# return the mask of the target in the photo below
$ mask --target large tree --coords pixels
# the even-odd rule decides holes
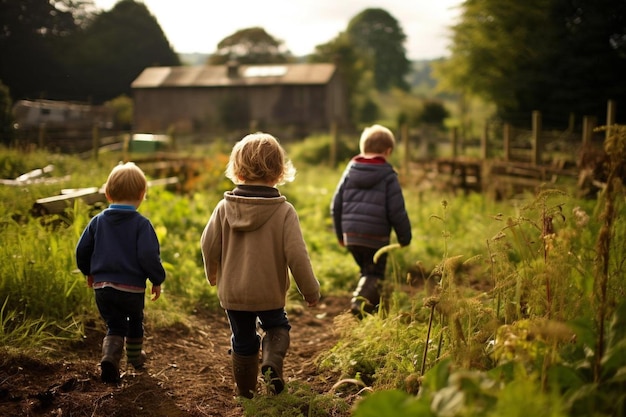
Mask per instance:
[[[495,104],[500,118],[518,125],[528,123],[533,110],[543,111],[545,125],[563,125],[568,121],[568,114],[604,116],[607,99],[615,99],[626,104],[626,81],[623,76],[626,72],[626,3],[613,0],[530,0],[523,2],[492,0],[473,0],[462,3],[463,12],[459,23],[453,26],[451,57],[437,69],[445,83],[459,91],[477,95]]]
[[[85,100],[100,103],[122,94],[130,94],[130,84],[145,67],[155,65],[180,65],[179,58],[172,49],[155,18],[151,15],[144,4],[130,0],[121,0],[108,12],[97,14],[92,0],[0,0],[0,80],[10,88],[13,100],[24,98],[39,98]]]
[[[275,38],[260,27],[253,27],[239,30],[233,34],[228,36],[219,42],[217,46],[217,51],[209,58],[208,63],[212,65],[222,65],[232,60],[242,64],[261,64],[284,63],[289,62],[292,58],[290,53],[285,47],[284,42]]]
[[[343,32],[330,41],[324,44],[317,45],[314,53],[308,57],[308,62],[330,62],[337,65],[338,71],[345,83],[346,87],[346,97],[348,97],[350,114],[350,119],[354,124],[358,124],[362,119],[363,110],[371,102],[370,93],[374,88],[373,81],[373,66],[369,54],[363,54],[360,49],[356,47],[347,33]]]
[[[144,4],[133,0],[120,0],[110,11],[99,13],[80,35],[73,38],[68,47],[74,52],[64,60],[67,76],[73,78],[73,89],[70,94],[76,98],[89,99],[96,103],[101,103],[123,94],[131,95],[131,82],[148,66],[176,66],[181,64],[179,58],[172,48],[157,21]]]
[[[34,97],[45,95],[50,86],[51,81],[57,77],[61,70],[58,58],[54,53],[52,45],[61,38],[69,36],[78,29],[71,12],[62,1],[38,0],[0,0],[0,80],[9,87],[13,98]]]
[[[373,61],[375,85],[381,91],[386,91],[395,86],[406,91],[409,87],[405,79],[410,70],[410,63],[406,57],[404,44],[406,37],[398,21],[385,10],[377,8],[370,8],[363,11],[351,19],[348,25],[347,32],[355,45],[370,56]]]

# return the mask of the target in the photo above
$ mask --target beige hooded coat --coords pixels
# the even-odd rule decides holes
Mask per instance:
[[[222,307],[229,310],[248,311],[262,311],[284,308],[286,301],[286,296],[290,283],[290,270],[299,291],[307,302],[316,302],[320,296],[320,285],[313,272],[296,211],[283,195],[271,198],[238,196],[226,191],[223,199],[216,206],[201,236],[201,247],[206,277],[211,285],[217,285],[219,299]]]

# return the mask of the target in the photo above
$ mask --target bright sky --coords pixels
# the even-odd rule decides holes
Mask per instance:
[[[349,21],[366,8],[380,8],[386,11],[398,21],[407,38],[405,45],[408,59],[432,59],[448,55],[449,34],[448,30],[460,13],[458,6],[464,0],[262,0],[228,0],[224,1],[204,0],[142,0],[156,19],[176,53],[213,53],[221,40],[241,29],[260,26],[273,37],[283,41],[292,54],[298,56],[313,53],[316,45],[328,42],[346,29]],[[99,9],[109,11],[118,0],[94,0]]]

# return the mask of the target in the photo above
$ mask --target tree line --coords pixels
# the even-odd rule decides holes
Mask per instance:
[[[42,98],[79,101],[100,104],[131,92],[131,82],[148,66],[181,66],[180,59],[169,43],[157,21],[144,4],[133,0],[121,0],[109,11],[98,11],[91,0],[0,0],[0,57],[11,57],[0,62],[0,82],[5,85],[12,100]],[[340,71],[349,81],[348,96],[358,98],[351,100],[351,109],[368,109],[372,120],[379,114],[371,99],[360,99],[373,89],[386,91],[392,88],[409,89],[405,78],[410,69],[404,46],[406,36],[395,18],[382,9],[366,9],[351,20],[347,31],[325,45],[320,46],[308,57],[294,57],[283,43],[260,27],[244,28],[224,38],[206,63],[219,65],[235,59],[242,64],[260,64],[294,62],[305,60],[312,62],[340,62]],[[362,116],[364,111],[354,110],[354,117]],[[346,35],[350,40],[343,48]]]
[[[565,124],[571,114],[596,116],[603,121],[609,98],[624,106],[626,100],[626,3],[622,0],[530,0],[526,2],[511,0],[474,0],[462,2],[460,19],[451,27],[450,56],[432,64],[438,90],[465,103],[467,97],[477,96],[496,107],[495,119],[517,126],[528,125],[531,111],[541,110],[546,127]],[[132,0],[121,0],[109,11],[97,10],[92,0],[0,0],[0,110],[4,121],[8,102],[23,98],[42,98],[84,101],[99,104],[130,93],[130,83],[148,66],[174,66],[182,64],[155,18],[143,3]],[[411,76],[412,68],[404,47],[406,36],[398,21],[384,9],[370,7],[353,17],[345,29],[304,57],[293,57],[282,41],[275,38],[261,27],[244,28],[221,40],[206,64],[223,64],[234,58],[241,63],[335,62],[346,83],[352,122],[364,124],[385,116],[378,102],[378,93],[394,93],[400,100],[411,104]],[[430,101],[417,110],[414,105],[399,104],[398,122],[421,123],[434,121],[438,123],[449,114],[437,101]]]
[[[8,86],[13,100],[25,98],[35,99],[40,98],[74,100],[100,104],[117,96],[130,93],[130,84],[147,66],[156,65],[170,66],[181,64],[178,56],[171,47],[158,23],[143,3],[127,0],[119,1],[109,12],[97,12],[92,0],[1,0],[0,13],[3,29],[0,33],[0,80]]]
[[[496,119],[518,126],[529,126],[531,111],[542,111],[545,127],[566,125],[570,114],[575,115],[579,123],[584,115],[596,116],[599,121],[606,120],[607,100],[615,100],[622,108],[626,107],[626,2],[622,0],[529,0],[522,2],[511,0],[473,0],[464,2],[461,7],[461,19],[452,27],[451,56],[436,67],[437,76],[448,89],[464,95],[475,95],[496,106]],[[625,120],[625,114],[621,111],[621,121]]]

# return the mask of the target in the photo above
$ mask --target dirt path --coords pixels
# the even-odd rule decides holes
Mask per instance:
[[[225,314],[221,313],[198,313],[189,327],[179,326],[152,332],[148,328],[145,346],[149,359],[147,369],[139,373],[129,368],[118,386],[100,383],[97,365],[103,333],[93,330],[87,333],[86,339],[62,360],[45,363],[26,357],[10,360],[0,359],[0,416],[103,416],[233,417],[242,415],[242,409],[234,400],[234,388],[228,352],[230,333]],[[338,338],[333,329],[334,318],[346,311],[348,300],[348,296],[324,298],[319,307],[290,312],[292,343],[285,361],[285,377],[287,381],[297,380],[309,383],[321,393],[327,392],[335,381],[323,384],[323,378],[317,378],[316,368],[313,362],[319,353],[332,347]]]

